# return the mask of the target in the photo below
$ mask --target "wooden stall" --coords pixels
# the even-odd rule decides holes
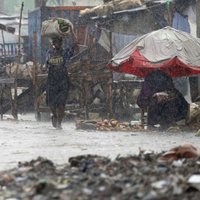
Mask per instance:
[[[12,42],[5,41],[4,33],[8,33],[13,34],[15,33],[15,28],[6,26],[0,23],[2,42],[0,45],[0,109],[1,119],[3,119],[3,115],[10,110],[13,117],[17,119],[18,107],[21,111],[24,110],[28,102],[31,103],[29,98],[32,94],[33,90],[32,85],[32,81],[28,70],[30,70],[29,66],[25,64],[21,64],[21,61],[24,60],[24,56],[27,49],[25,43],[20,41],[21,37],[20,32],[18,37],[18,41]],[[27,37],[23,37],[24,41]]]

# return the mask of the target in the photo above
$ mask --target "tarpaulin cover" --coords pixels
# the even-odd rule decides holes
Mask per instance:
[[[138,38],[125,47],[118,53],[114,56],[108,66],[112,70],[119,72],[128,73],[133,74],[140,77],[144,77],[151,72],[155,70],[159,69],[168,73],[171,77],[175,77],[188,76],[200,73],[200,39],[194,37],[187,33],[174,29],[170,27],[165,27],[165,28],[149,33]]]

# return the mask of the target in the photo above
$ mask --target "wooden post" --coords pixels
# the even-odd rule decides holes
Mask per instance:
[[[37,44],[37,34],[38,33],[34,32],[34,44],[33,55],[34,53],[33,58],[34,67],[33,70],[34,70],[33,73],[33,87],[35,102],[35,106],[36,118],[39,122],[41,120],[41,116],[39,110],[39,104],[37,103],[38,91],[38,84],[37,75],[38,75],[37,73],[38,71],[36,58],[37,58],[36,54]]]
[[[3,30],[1,30],[2,37],[3,45],[3,56],[5,59],[6,55],[5,42],[5,40]]]
[[[113,74],[112,72],[111,82],[108,87],[109,87],[109,98],[108,96],[109,100],[109,113],[110,117],[113,117],[113,91],[112,93],[113,89]],[[112,40],[112,31],[110,30],[109,34],[110,48],[110,57],[112,60],[113,55]]]
[[[3,97],[5,86],[6,88],[5,84],[2,84],[1,89],[1,93],[0,91],[1,95],[1,100],[0,105],[1,103],[1,110],[0,108],[1,112],[1,121],[3,118]],[[6,52],[5,43],[5,39],[3,30],[1,30],[3,45],[3,55],[2,55],[5,60],[6,57]],[[9,93],[11,94],[9,94],[11,103],[11,110],[13,110],[13,103],[12,94],[11,87],[10,85],[6,87],[10,88],[9,89]]]
[[[2,85],[0,89],[0,110],[1,114],[0,112],[1,116],[1,121],[3,118],[3,112],[2,108],[3,104],[3,97],[4,89],[4,85]],[[5,59],[6,53],[5,44],[5,40],[3,30],[1,30],[2,37],[3,43],[3,56]]]
[[[34,70],[33,73],[33,84],[35,87],[36,83],[37,69],[36,54],[37,40],[37,35],[35,31],[34,34],[34,44],[33,55],[34,53],[33,58],[34,67],[33,70]]]
[[[110,58],[114,57],[113,56],[113,52],[111,51],[113,51],[112,46],[112,31],[110,30],[109,34],[110,48]]]
[[[83,83],[84,97],[84,105],[85,115],[85,119],[88,120],[89,118],[89,114],[88,101],[89,93],[88,95],[89,91],[89,85],[88,81],[85,80]]]
[[[0,109],[1,121],[3,118],[3,97],[4,89],[4,85],[2,85],[0,91]]]
[[[113,116],[113,99],[112,90],[113,86],[112,88],[112,82],[110,83],[108,83],[108,95],[107,93],[108,97],[107,96],[108,100],[108,102],[107,100],[109,113],[109,118],[112,118]]]
[[[18,105],[17,98],[17,87],[18,71],[20,61],[21,53],[20,48],[21,50],[21,25],[22,15],[24,4],[24,3],[23,1],[21,5],[20,16],[19,26],[18,41],[18,45],[17,64],[15,76],[14,92],[14,106],[12,112],[14,118],[17,119],[18,119],[18,107],[17,103]]]
[[[196,3],[196,18],[197,32],[197,37],[200,38],[200,0],[197,0]],[[198,97],[200,94],[200,75],[198,75]]]

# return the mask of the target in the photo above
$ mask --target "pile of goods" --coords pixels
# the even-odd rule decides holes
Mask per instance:
[[[128,122],[120,122],[114,119],[109,119],[111,120],[104,119],[103,121],[99,121],[85,120],[76,121],[76,128],[79,129],[92,130],[109,131],[146,131],[142,125],[138,123],[136,124],[132,124]]]

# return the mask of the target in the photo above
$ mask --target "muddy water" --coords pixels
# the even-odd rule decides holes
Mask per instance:
[[[39,156],[45,157],[57,164],[63,164],[67,162],[69,157],[84,154],[95,154],[107,156],[113,158],[119,155],[137,154],[140,148],[146,150],[157,152],[168,150],[170,148],[183,143],[190,143],[197,147],[200,147],[200,137],[196,137],[194,133],[188,133],[178,132],[174,133],[156,132],[148,132],[144,133],[140,132],[109,132],[87,131],[76,130],[74,122],[63,122],[63,130],[56,130],[52,128],[50,122],[37,122],[34,118],[33,114],[28,115],[21,115],[18,121],[9,120],[5,117],[4,121],[0,121],[0,170],[8,169],[14,167],[16,167],[19,161],[30,161],[31,159],[35,159]]]

